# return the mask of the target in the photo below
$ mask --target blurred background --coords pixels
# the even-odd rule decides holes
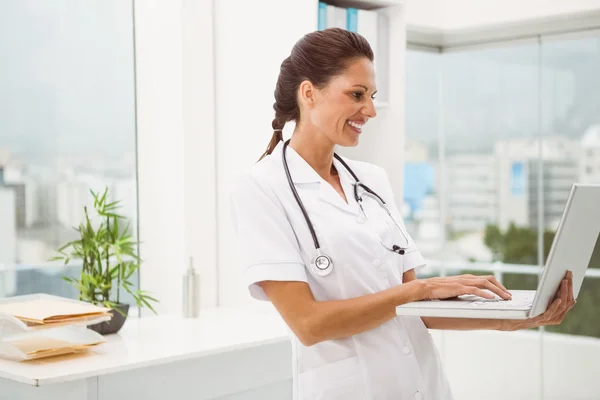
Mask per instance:
[[[145,261],[135,285],[157,294],[160,314],[181,312],[181,277],[191,258],[202,274],[202,307],[251,305],[235,258],[227,197],[233,176],[256,161],[271,138],[273,91],[280,64],[302,34],[334,25],[356,31],[367,37],[375,51],[378,90],[378,116],[366,129],[360,148],[341,150],[348,155],[385,166],[409,230],[428,262],[420,277],[468,273],[493,274],[510,289],[535,289],[573,182],[600,183],[600,0],[559,1],[555,0],[337,0],[325,3],[312,0],[246,2],[231,0],[134,1],[130,0],[0,0],[0,297],[42,292],[77,298],[77,291],[61,277],[78,275],[80,265],[48,262],[60,245],[77,238],[84,206],[91,206],[90,190],[101,191],[108,187],[112,200],[119,200]],[[536,399],[600,399],[599,363],[600,355],[600,242],[592,259],[577,304],[560,326],[523,332],[433,332],[457,399]],[[288,137],[294,127],[287,125],[283,134]]]

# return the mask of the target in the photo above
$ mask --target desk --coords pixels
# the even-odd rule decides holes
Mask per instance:
[[[278,315],[271,309],[219,309],[202,310],[200,317],[196,319],[168,316],[129,318],[119,334],[106,336],[107,342],[93,349],[87,354],[64,356],[26,362],[0,361],[0,399],[21,400],[102,400],[165,399],[174,400],[182,398],[231,400],[260,399],[291,399],[291,348],[286,327]]]

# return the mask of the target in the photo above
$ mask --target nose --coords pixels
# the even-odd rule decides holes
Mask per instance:
[[[369,98],[368,101],[363,110],[363,114],[369,118],[375,118],[377,114],[377,113],[373,99]]]

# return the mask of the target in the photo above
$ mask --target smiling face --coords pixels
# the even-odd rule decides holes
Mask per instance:
[[[368,58],[361,58],[352,62],[342,74],[332,79],[329,84],[320,89],[313,86],[310,81],[305,81],[300,85],[298,98],[301,110],[301,124],[325,136],[334,144],[342,146],[354,146],[358,144],[363,125],[371,118],[377,116],[373,101],[376,90],[375,73],[373,64]]]

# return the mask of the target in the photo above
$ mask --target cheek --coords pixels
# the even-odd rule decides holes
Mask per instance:
[[[359,108],[355,107],[345,94],[331,97],[316,108],[311,119],[313,124],[320,127],[325,130],[334,131],[344,127],[346,119],[358,112]]]

